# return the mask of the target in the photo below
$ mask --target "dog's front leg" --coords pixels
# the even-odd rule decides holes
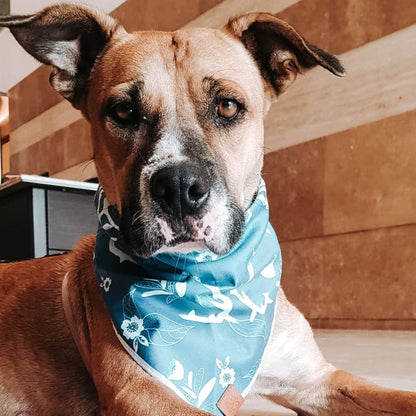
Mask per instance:
[[[276,403],[291,409],[304,416],[333,416],[337,415],[348,416],[390,415],[411,416],[416,416],[416,393],[393,390],[380,387],[362,378],[337,369],[326,362],[314,340],[312,331],[308,323],[301,313],[287,301],[283,291],[280,291],[277,301],[276,317],[271,341],[264,358],[252,394],[258,394]]]
[[[86,246],[86,238],[71,255],[73,259],[72,268],[65,278],[67,303],[70,310],[72,323],[70,327],[84,362],[92,378],[97,390],[100,407],[100,416],[156,416],[160,415],[203,416],[209,415],[189,405],[171,391],[149,375],[134,362],[121,345],[116,336],[104,302],[94,275],[92,264],[93,240]]]

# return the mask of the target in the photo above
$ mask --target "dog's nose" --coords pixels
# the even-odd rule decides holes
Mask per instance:
[[[182,163],[162,168],[153,175],[150,182],[150,190],[153,199],[159,203],[161,207],[165,212],[182,218],[188,215],[197,215],[204,206],[208,199],[212,183],[211,176],[208,171],[203,167],[189,163]]]

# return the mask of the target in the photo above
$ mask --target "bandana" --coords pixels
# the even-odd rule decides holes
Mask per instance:
[[[274,318],[275,304],[281,273],[281,254],[277,238],[269,221],[268,205],[265,184],[261,179],[256,198],[245,213],[245,225],[241,238],[228,254],[217,255],[209,251],[186,253],[162,253],[150,258],[138,258],[123,241],[119,229],[119,214],[113,206],[109,205],[101,188],[97,190],[96,203],[99,220],[94,263],[96,276],[118,337],[122,345],[142,368],[174,391],[191,405],[216,415],[223,415],[216,405],[229,385],[233,385],[243,397],[247,394],[256,377],[264,351],[269,339]]]

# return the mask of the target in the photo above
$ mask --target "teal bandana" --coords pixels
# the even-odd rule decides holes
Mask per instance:
[[[232,384],[243,397],[247,394],[256,377],[262,357],[270,336],[274,315],[276,298],[281,276],[281,254],[277,238],[269,221],[268,205],[265,184],[261,179],[256,199],[245,213],[245,228],[239,241],[230,252],[224,255],[216,255],[208,250],[184,254],[174,253],[162,253],[150,258],[138,258],[123,242],[118,227],[119,215],[116,209],[109,205],[101,188],[97,191],[96,202],[99,219],[95,256],[95,272],[118,337],[126,350],[141,367],[169,387],[190,404],[213,414],[222,415],[216,405],[227,387]]]

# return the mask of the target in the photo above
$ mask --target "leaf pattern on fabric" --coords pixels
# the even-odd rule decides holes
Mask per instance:
[[[276,277],[275,263],[277,256],[277,254],[270,263],[265,267],[263,269],[260,273],[261,275],[262,276],[266,278],[272,278]]]
[[[167,375],[169,380],[175,380],[180,381],[178,380],[183,380],[184,376],[184,369],[182,365],[179,361],[175,359],[176,360],[172,360],[169,366],[168,372]]]
[[[123,336],[128,340],[133,339],[133,345],[136,352],[138,348],[138,343],[145,346],[153,345],[162,347],[174,345],[182,340],[193,326],[181,324],[159,313],[149,313],[141,318],[140,310],[135,304],[133,299],[135,288],[123,299],[123,313],[125,318],[121,326],[123,332]],[[133,335],[129,335],[126,331],[130,327],[130,331]],[[138,329],[132,327],[132,325],[136,325]]]
[[[264,321],[260,319],[255,319],[252,321],[249,319],[245,320],[241,320],[236,323],[228,322],[232,330],[239,335],[246,338],[255,338],[257,337],[265,339],[267,331],[266,325]]]
[[[243,378],[247,378],[251,380],[252,379],[256,376],[258,370],[261,363],[261,359],[260,359],[255,362],[255,363],[250,369],[243,377]]]
[[[180,342],[193,327],[180,324],[159,313],[150,313],[143,318],[144,330],[149,334],[150,344],[157,346],[170,346]]]
[[[140,295],[145,298],[155,296],[166,296],[165,302],[169,304],[176,300],[185,296],[187,286],[186,282],[174,282],[165,280],[147,279],[143,279],[142,281],[138,282],[134,285],[137,289],[143,289],[147,290]]]
[[[214,388],[216,381],[216,377],[211,377],[208,381],[204,382],[205,372],[204,368],[200,368],[197,372],[195,376],[193,371],[188,371],[188,374],[186,378],[186,384],[180,386],[183,393],[187,399],[187,401],[196,407],[200,408],[211,394]],[[175,360],[176,361],[175,366],[183,369],[183,365],[179,361]]]

